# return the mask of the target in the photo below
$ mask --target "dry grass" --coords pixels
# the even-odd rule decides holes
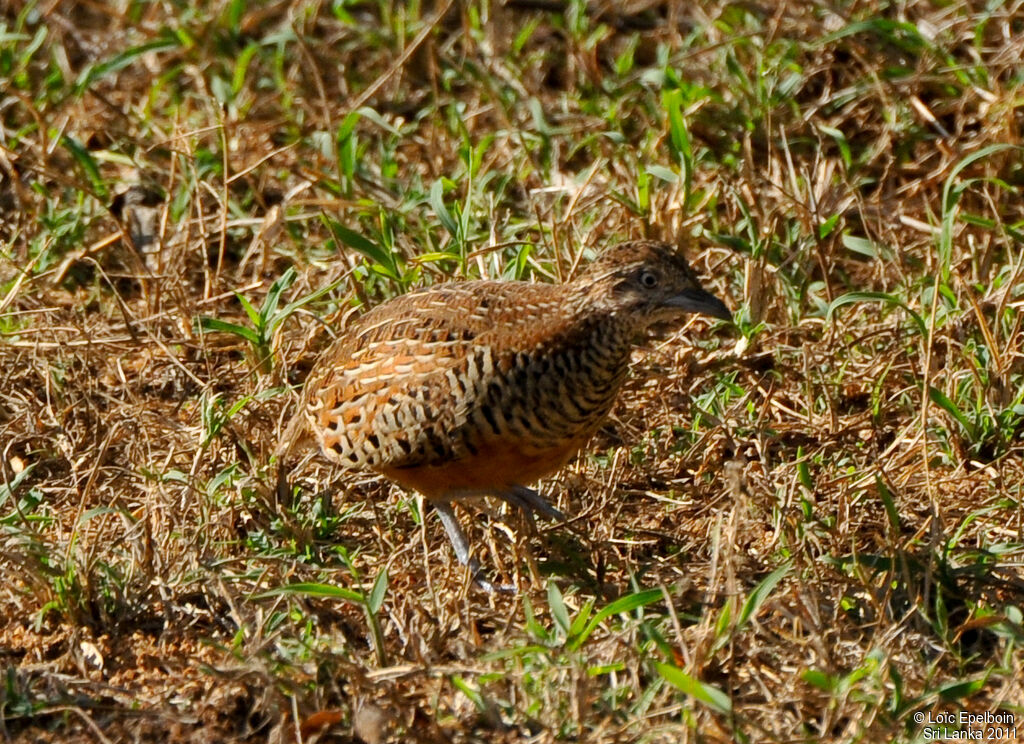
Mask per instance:
[[[14,3],[0,5],[0,662],[0,737],[9,741],[821,742],[925,740],[931,731],[917,716],[969,711],[1015,717],[1003,739],[1024,736],[1024,576],[1024,329],[1020,136],[1024,13],[1019,3],[736,4],[459,2],[211,3]],[[489,597],[469,584],[432,517],[423,531],[417,502],[380,480],[343,477],[313,458],[295,470],[295,503],[273,502],[271,453],[306,369],[347,313],[424,283],[484,275],[558,281],[605,244],[639,235],[683,241],[708,286],[737,309],[737,330],[700,321],[640,353],[629,388],[590,452],[542,488],[574,519],[533,534],[513,515],[477,512],[471,533],[480,555],[522,591]]]

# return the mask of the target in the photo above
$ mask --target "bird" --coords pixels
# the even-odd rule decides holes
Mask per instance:
[[[669,243],[638,239],[606,248],[573,280],[560,284],[513,281],[474,280],[439,284],[393,298],[356,318],[318,358],[305,382],[299,408],[281,442],[281,459],[300,436],[314,440],[327,460],[346,470],[373,471],[407,490],[418,492],[436,511],[458,558],[484,590],[497,590],[484,576],[451,505],[483,496],[496,497],[526,512],[564,521],[564,515],[530,485],[562,468],[586,445],[606,419],[629,372],[632,349],[653,327],[679,326],[687,314],[701,314],[725,321],[733,320],[726,304],[703,288],[681,252]]]

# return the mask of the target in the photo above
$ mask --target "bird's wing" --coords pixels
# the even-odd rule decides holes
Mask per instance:
[[[363,315],[324,353],[307,382],[305,416],[327,456],[345,466],[355,468],[399,468],[454,460],[464,455],[462,438],[453,435],[466,421],[475,400],[479,399],[496,372],[510,365],[517,349],[530,349],[557,323],[559,302],[555,286],[513,282],[469,282],[443,285],[399,297]]]

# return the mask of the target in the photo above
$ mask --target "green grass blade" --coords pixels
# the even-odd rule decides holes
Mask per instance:
[[[661,589],[651,589],[630,594],[620,598],[598,611],[585,628],[569,645],[571,650],[578,649],[587,639],[601,622],[613,615],[629,612],[653,603],[663,599],[664,595]]]
[[[318,583],[300,582],[294,584],[278,587],[256,595],[256,598],[265,598],[275,596],[292,594],[313,597],[336,598],[363,604],[365,596],[360,592],[332,585]]]
[[[791,564],[786,563],[772,572],[760,582],[747,598],[737,618],[736,631],[742,629],[757,613],[770,596],[772,592],[781,580],[786,577],[791,569]]]
[[[73,137],[65,135],[60,140],[65,149],[70,153],[88,180],[93,192],[98,198],[106,200],[108,196],[108,191],[101,174],[97,162],[86,148]]]
[[[260,309],[259,313],[262,327],[269,327],[277,312],[282,293],[291,287],[297,277],[297,273],[294,267],[290,266],[272,285]]]
[[[552,616],[556,623],[563,633],[567,635],[571,626],[568,612],[561,593],[554,581],[549,581],[547,591],[549,606]]]
[[[358,252],[383,269],[386,276],[396,281],[401,281],[396,256],[365,236],[341,225],[334,220],[324,219],[327,225],[337,240]]]
[[[881,302],[899,307],[906,311],[923,337],[927,337],[927,327],[921,316],[907,305],[904,301],[894,295],[880,292],[849,292],[836,298],[829,304],[826,314],[826,322],[832,322],[835,311],[844,306],[864,302]]]
[[[383,605],[388,586],[388,573],[385,567],[379,572],[367,601],[367,605],[370,612],[377,614]]]
[[[430,203],[432,208],[447,232],[455,239],[459,238],[459,228],[458,224],[445,204],[443,195],[444,191],[443,179],[436,180],[431,188],[429,197]]]
[[[948,284],[950,276],[950,267],[952,259],[954,225],[957,212],[956,206],[962,193],[973,181],[959,182],[958,177],[969,166],[996,153],[1012,149],[1020,149],[1019,146],[1006,143],[999,143],[984,147],[961,160],[952,170],[944,183],[942,197],[942,217],[938,245],[939,260],[943,284]]]
[[[312,292],[285,305],[276,317],[282,322],[289,317],[298,309],[310,303],[331,292],[344,283],[345,279],[341,278]]]
[[[876,474],[875,478],[876,486],[879,496],[883,503],[890,525],[894,531],[893,534],[899,535],[900,525],[900,519],[893,495],[880,475]]]
[[[79,76],[74,88],[75,95],[80,95],[95,82],[110,74],[128,66],[141,56],[150,52],[156,52],[179,48],[182,44],[182,40],[176,36],[167,35],[159,39],[129,48],[106,61],[86,67]]]
[[[935,387],[929,386],[929,396],[930,400],[944,410],[962,427],[964,432],[973,442],[976,437],[976,428],[952,400],[941,391]]]
[[[212,331],[229,333],[237,336],[254,345],[260,344],[260,339],[256,332],[249,328],[216,318],[205,316],[200,316],[197,320],[197,327],[203,331]]]
[[[263,334],[259,332],[263,327],[263,318],[257,308],[244,296],[235,291],[235,296],[243,308],[253,325],[257,330],[258,336],[262,339]]]
[[[660,676],[679,690],[720,713],[727,714],[732,711],[732,701],[724,692],[714,686],[703,683],[674,666],[659,662],[655,666]]]

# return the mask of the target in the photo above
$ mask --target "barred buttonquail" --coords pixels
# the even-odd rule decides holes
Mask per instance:
[[[359,317],[322,356],[307,381],[296,429],[307,425],[328,459],[348,469],[369,469],[423,495],[438,512],[457,555],[486,589],[494,587],[479,577],[479,567],[450,505],[454,500],[485,495],[495,496],[525,510],[560,519],[563,515],[527,485],[560,469],[587,443],[607,415],[628,372],[632,343],[654,324],[679,323],[687,312],[732,320],[726,305],[702,288],[684,258],[672,246],[651,240],[620,243],[602,253],[577,279],[562,285],[477,280],[434,286],[393,299]]]

